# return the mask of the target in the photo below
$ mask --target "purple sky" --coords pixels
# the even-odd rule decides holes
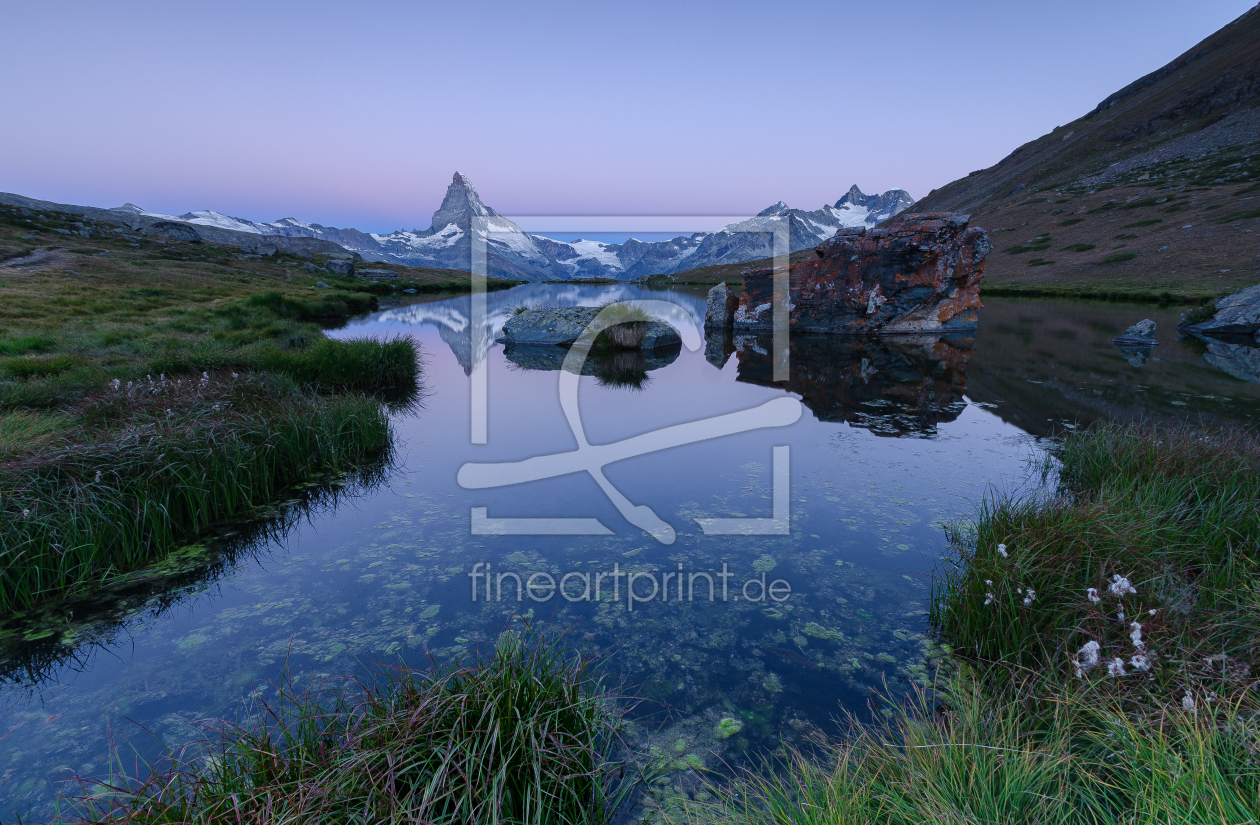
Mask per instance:
[[[0,189],[55,201],[106,206],[132,201],[156,212],[210,208],[259,221],[289,216],[376,231],[427,226],[454,170],[468,174],[487,203],[505,214],[748,214],[781,199],[804,209],[835,201],[854,182],[870,193],[900,186],[915,196],[996,161],[1019,145],[1083,114],[1108,94],[1172,59],[1250,7],[1250,0],[990,2],[562,3],[339,3],[73,2],[6,3],[0,65]]]

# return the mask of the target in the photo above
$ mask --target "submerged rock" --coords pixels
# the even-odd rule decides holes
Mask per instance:
[[[1149,347],[1159,344],[1154,338],[1156,323],[1148,318],[1131,325],[1122,335],[1112,340],[1116,344],[1130,347],[1137,346]]]
[[[599,313],[601,308],[591,307],[553,307],[526,310],[513,315],[505,325],[500,341],[509,345],[569,347],[578,340]],[[639,349],[649,350],[665,347],[681,346],[681,338],[677,331],[667,323],[653,320],[648,322]]]
[[[1220,298],[1204,307],[1183,314],[1178,329],[1201,335],[1254,336],[1260,336],[1260,285],[1256,285]]]
[[[815,257],[792,264],[789,276],[790,323],[792,332],[815,332],[849,334],[938,334],[976,329],[984,259],[993,247],[984,229],[968,226],[971,216],[949,213],[901,215],[876,229],[844,229],[814,249]],[[735,332],[773,329],[773,269],[745,272],[740,299],[731,319]]]

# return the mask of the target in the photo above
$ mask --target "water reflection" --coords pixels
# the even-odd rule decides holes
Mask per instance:
[[[923,436],[934,434],[939,423],[954,421],[965,407],[966,370],[973,353],[973,341],[970,337],[892,336],[877,338],[796,334],[790,341],[790,378],[785,382],[774,382],[771,337],[739,334],[727,339],[738,360],[738,381],[778,387],[798,394],[821,422],[845,422],[884,437]]]
[[[592,443],[603,444],[800,394],[811,412],[790,426],[717,439],[609,464],[608,479],[679,531],[668,548],[627,526],[594,481],[575,475],[471,492],[456,484],[458,468],[471,461],[505,462],[574,448],[558,399],[555,357],[505,350],[493,342],[512,308],[523,304],[596,305],[608,300],[670,300],[681,326],[703,317],[704,291],[649,292],[638,288],[537,284],[487,296],[488,318],[474,329],[468,297],[417,302],[355,321],[333,336],[412,334],[425,350],[425,407],[393,415],[401,452],[387,479],[345,507],[315,507],[243,552],[202,569],[208,580],[174,580],[129,602],[119,599],[96,626],[80,612],[57,617],[75,630],[29,641],[40,655],[0,686],[7,762],[0,763],[0,815],[51,812],[56,781],[71,769],[91,774],[107,770],[108,732],[134,731],[132,719],[174,748],[199,737],[198,718],[234,718],[281,666],[301,680],[354,672],[372,662],[455,656],[492,640],[521,613],[571,628],[574,641],[609,655],[610,669],[657,714],[631,731],[635,747],[710,768],[749,763],[756,751],[827,727],[842,707],[861,712],[870,693],[930,679],[933,658],[923,621],[944,522],[965,515],[985,491],[1022,484],[1037,436],[1102,417],[1180,416],[1207,421],[1255,421],[1260,389],[1239,365],[1253,354],[1174,338],[1177,309],[987,298],[974,344],[964,339],[852,339],[797,336],[791,343],[792,380],[773,384],[768,340],[712,337],[704,353],[685,349],[664,364],[612,365],[651,376],[638,393],[603,384],[599,374],[581,378],[581,409]],[[793,583],[792,599],[781,605],[747,601],[644,604],[470,601],[468,573],[478,561],[519,573],[622,570],[656,574],[730,567],[741,580],[764,574]],[[772,508],[772,450],[791,445],[791,535],[718,537],[701,535],[695,518],[769,516]],[[470,532],[470,507],[487,507],[491,517],[594,517],[617,528],[612,536],[481,536]],[[1143,366],[1131,364],[1110,340],[1143,316],[1157,320],[1160,343]],[[489,444],[469,444],[470,372],[480,363],[489,374]]]

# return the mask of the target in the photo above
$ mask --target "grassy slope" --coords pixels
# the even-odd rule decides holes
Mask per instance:
[[[986,505],[975,529],[955,536],[961,564],[945,576],[933,598],[933,621],[964,667],[940,694],[908,708],[888,708],[887,722],[824,745],[822,762],[797,753],[788,774],[747,776],[714,805],[696,811],[700,821],[758,824],[977,822],[1042,823],[1252,823],[1260,821],[1260,706],[1255,673],[1260,661],[1260,490],[1260,442],[1245,434],[1107,426],[1068,436],[1062,451],[1062,496],[1044,502],[999,500]]]
[[[297,259],[257,260],[208,244],[160,243],[100,224],[76,223],[73,216],[0,210],[0,256],[24,257],[38,244],[47,252],[31,266],[0,266],[0,556],[0,609],[14,610],[82,589],[147,563],[207,526],[250,511],[313,473],[344,471],[389,447],[389,431],[380,403],[363,393],[402,399],[415,392],[418,367],[411,342],[336,342],[324,338],[320,327],[373,307],[376,299],[357,282],[304,272]],[[46,237],[53,237],[70,248],[47,251]],[[87,231],[92,237],[67,236],[54,230]],[[341,288],[314,288],[316,276]]]
[[[1175,295],[1221,294],[1260,281],[1260,186],[1260,119],[1255,78],[1260,69],[1260,13],[1253,9],[1165,67],[1111,96],[1090,113],[1019,148],[1001,162],[935,190],[913,207],[914,211],[963,211],[992,233],[996,249],[985,264],[987,288],[1083,291],[1169,292]]]

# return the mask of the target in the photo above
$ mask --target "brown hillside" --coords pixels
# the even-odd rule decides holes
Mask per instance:
[[[963,211],[992,232],[996,250],[985,265],[988,283],[998,286],[1075,290],[1167,291],[1177,294],[1227,291],[1260,281],[1260,204],[1254,201],[1260,190],[1260,6],[1241,16],[1172,62],[1111,95],[1083,117],[1021,147],[997,164],[935,190],[913,207],[913,211]]]

